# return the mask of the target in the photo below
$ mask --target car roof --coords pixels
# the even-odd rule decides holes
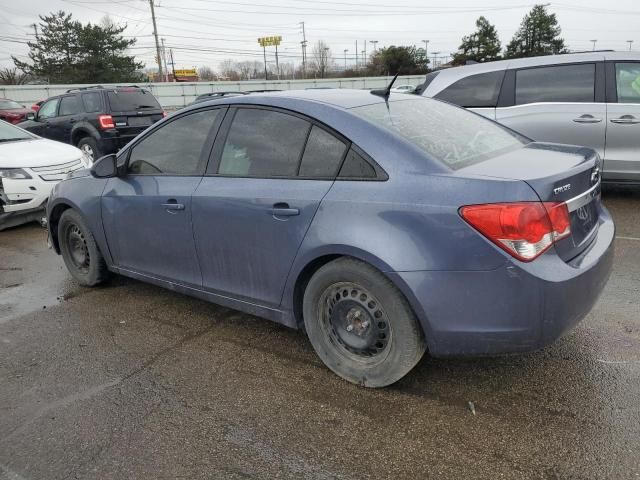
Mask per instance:
[[[319,103],[343,109],[348,109],[360,106],[386,102],[384,98],[378,95],[373,94],[367,90],[345,89],[308,89],[306,90],[295,90],[261,93],[224,97],[218,99],[214,99],[196,104],[201,107],[208,104],[216,105],[225,104],[257,104],[264,103],[275,106],[279,104],[283,104],[291,105],[291,100],[310,103]],[[389,102],[398,101],[402,101],[407,99],[407,95],[395,94],[391,93],[388,99]]]

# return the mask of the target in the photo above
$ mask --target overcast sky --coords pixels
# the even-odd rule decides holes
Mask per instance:
[[[423,40],[428,39],[429,56],[436,52],[446,55],[457,50],[462,36],[474,31],[476,17],[484,15],[496,26],[504,47],[520,24],[522,18],[534,4],[523,0],[439,1],[399,0],[393,2],[381,0],[155,0],[159,34],[173,50],[177,68],[208,65],[214,68],[224,59],[247,60],[262,60],[262,52],[256,37],[281,34],[283,42],[279,50],[281,61],[300,62],[302,33],[300,22],[304,22],[307,39],[310,45],[322,39],[327,42],[338,65],[344,66],[344,50],[348,48],[347,61],[350,65],[355,62],[356,40],[359,54],[366,48],[368,54],[374,49],[373,41],[378,40],[377,47],[393,45],[411,45],[424,46]],[[38,16],[61,10],[72,13],[75,18],[83,22],[97,22],[108,13],[114,22],[127,24],[126,35],[137,38],[137,45],[130,51],[149,67],[156,65],[149,0],[0,0],[0,67],[12,66],[11,53],[25,59],[29,48],[24,42],[33,37],[33,23],[39,21]],[[640,50],[640,2],[636,0],[564,0],[550,3],[549,10],[557,14],[567,46],[573,50],[591,50],[591,39],[597,39],[597,48],[623,50],[630,48],[626,40],[636,40],[632,48]]]

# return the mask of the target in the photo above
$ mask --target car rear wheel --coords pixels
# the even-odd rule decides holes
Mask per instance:
[[[341,258],[322,267],[314,274],[306,288],[303,301],[304,324],[309,338],[315,350],[327,367],[348,381],[370,387],[384,387],[397,381],[409,372],[420,360],[426,349],[423,333],[414,314],[403,295],[384,275],[368,264],[351,258]]]
[[[108,278],[109,274],[106,264],[93,236],[76,210],[68,209],[62,214],[58,226],[58,238],[63,259],[71,275],[83,286],[95,286]]]
[[[103,156],[102,152],[98,146],[97,142],[94,138],[90,137],[84,137],[80,139],[77,145],[79,149],[83,151],[87,155],[94,161]]]

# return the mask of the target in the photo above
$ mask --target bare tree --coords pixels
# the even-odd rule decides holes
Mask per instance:
[[[216,75],[212,68],[208,66],[201,66],[203,67],[199,67],[197,71],[199,80],[207,81],[211,81],[216,80]]]
[[[293,63],[287,62],[283,62],[285,63],[280,63],[280,70],[281,78],[284,79],[294,79],[295,77],[295,67]]]
[[[236,62],[230,59],[225,59],[219,64],[221,75],[225,80],[229,80],[236,81],[240,80],[241,78],[240,74],[237,69]]]
[[[16,68],[4,68],[0,70],[0,84],[7,85],[22,85],[27,83],[31,79],[28,75],[20,71]]]
[[[334,61],[329,47],[323,40],[319,40],[314,46],[312,50],[312,59],[309,66],[322,78],[324,78],[327,72],[333,65]]]

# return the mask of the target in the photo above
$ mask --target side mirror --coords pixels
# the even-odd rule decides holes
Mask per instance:
[[[36,113],[34,112],[29,112],[28,114],[27,112],[26,119],[28,120],[32,120],[33,122],[36,118]]]
[[[116,177],[118,173],[116,162],[117,162],[117,158],[115,154],[110,154],[100,158],[94,162],[90,170],[91,175],[97,178],[109,178]]]

